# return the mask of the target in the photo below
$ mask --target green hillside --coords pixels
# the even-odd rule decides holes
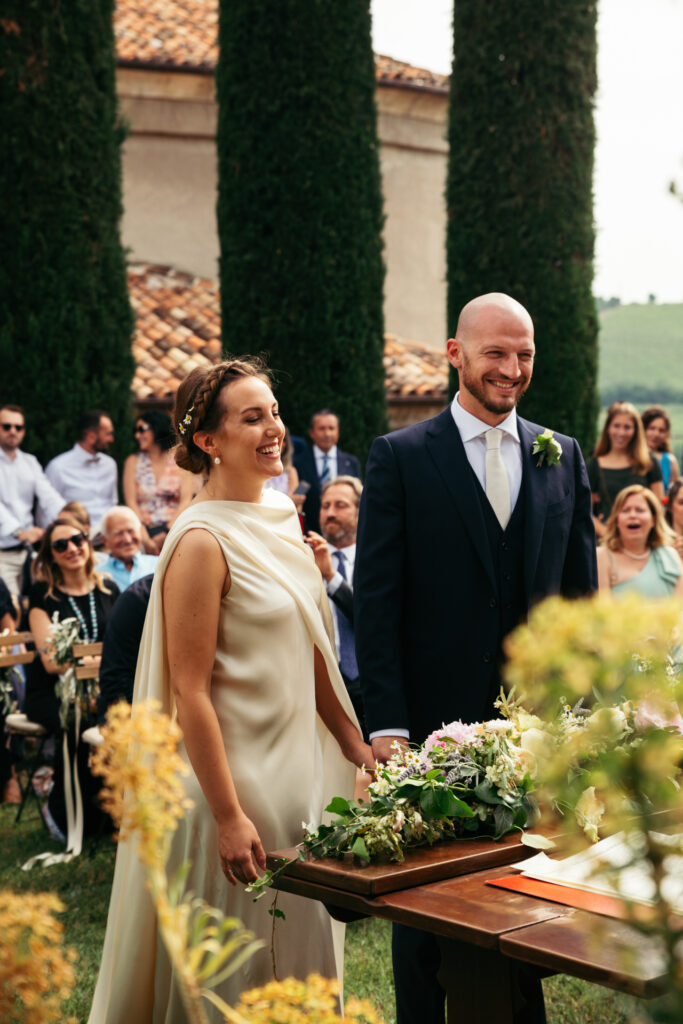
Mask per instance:
[[[630,304],[603,311],[600,315],[599,358],[598,384],[603,407],[616,400],[632,401],[640,411],[650,404],[664,404],[672,419],[672,432],[677,441],[675,448],[679,455],[683,438],[683,304]],[[604,420],[601,415],[599,428]]]

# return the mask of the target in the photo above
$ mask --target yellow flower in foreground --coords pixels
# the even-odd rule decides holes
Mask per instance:
[[[118,826],[120,839],[127,839],[135,835],[139,843],[138,856],[149,867],[160,867],[165,863],[171,836],[189,804],[179,776],[188,774],[188,768],[177,752],[177,746],[182,736],[179,726],[158,709],[162,706],[157,700],[131,706],[122,701],[109,709],[106,725],[102,727],[103,744],[94,751],[92,758],[92,771],[105,779],[100,802]]]
[[[337,1012],[339,986],[337,981],[325,979],[318,975],[310,974],[305,982],[290,977],[282,981],[274,981],[261,988],[256,988],[242,994],[240,1003],[235,1009],[235,1016],[230,1016],[226,1019],[247,1024],[384,1024],[373,1008],[366,1000],[348,999],[344,1017],[340,1017]]]
[[[74,985],[74,971],[75,951],[62,946],[63,926],[55,915],[66,909],[56,895],[48,893],[28,893],[15,894],[0,890],[0,1020],[5,1024],[42,1024],[66,1021],[61,1009],[63,1003],[70,995]]]

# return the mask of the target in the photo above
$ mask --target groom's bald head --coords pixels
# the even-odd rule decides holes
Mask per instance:
[[[533,322],[528,312],[518,301],[503,293],[489,293],[473,299],[464,306],[459,315],[455,338],[465,344],[473,337],[485,333],[494,333],[500,326],[509,324],[513,328],[517,326],[530,334],[533,340]]]

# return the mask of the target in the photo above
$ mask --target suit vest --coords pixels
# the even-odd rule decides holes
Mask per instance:
[[[525,489],[523,480],[515,507],[505,530],[503,530],[475,473],[471,470],[485,525],[494,568],[496,595],[492,600],[498,608],[500,636],[504,637],[525,619],[527,607],[524,576],[524,545]],[[492,702],[498,695],[500,681],[497,669],[495,679],[490,696]],[[494,660],[498,669],[503,660],[502,649],[496,652]]]

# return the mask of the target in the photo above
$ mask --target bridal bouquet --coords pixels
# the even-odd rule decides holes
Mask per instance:
[[[335,816],[330,824],[307,826],[303,846],[315,857],[342,857],[349,852],[365,863],[378,858],[402,862],[406,849],[450,839],[488,836],[495,840],[516,829],[523,829],[537,812],[532,794],[538,759],[532,744],[525,744],[524,733],[516,722],[508,718],[467,725],[455,721],[433,732],[419,749],[398,750],[386,765],[378,766],[376,779],[369,787],[370,801],[358,803],[335,796],[326,810]],[[503,698],[498,704],[505,712],[508,702]]]

